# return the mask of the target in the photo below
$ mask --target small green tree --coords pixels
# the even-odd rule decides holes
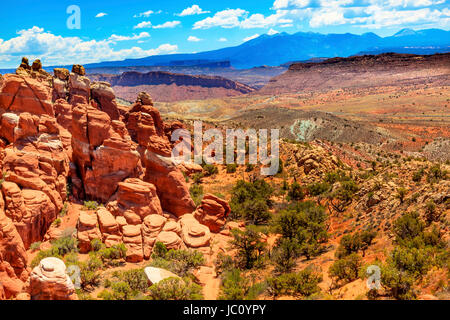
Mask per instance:
[[[303,189],[299,183],[295,182],[290,186],[290,187],[288,191],[288,198],[289,200],[298,201],[303,200],[305,197],[305,193],[304,195]]]
[[[299,297],[308,297],[321,291],[318,285],[322,280],[322,276],[318,273],[313,271],[312,268],[307,268],[297,273],[286,273],[281,275],[277,277],[271,277],[267,279],[267,289],[269,294],[275,298],[276,297],[282,295],[291,295]]]
[[[347,283],[353,281],[357,279],[359,274],[359,270],[361,266],[362,260],[358,254],[354,253],[345,257],[334,262],[330,267],[328,272],[334,283],[337,287],[341,283]]]
[[[296,264],[296,260],[300,255],[300,246],[296,238],[291,239],[287,238],[281,238],[278,242],[277,246],[273,250],[271,255],[271,259],[275,265],[275,272],[282,273],[290,272],[294,268]]]
[[[233,240],[231,241],[231,245],[238,250],[237,255],[237,264],[241,267],[247,269],[251,269],[258,266],[262,266],[264,254],[266,249],[266,245],[261,239],[261,234],[255,228],[251,226],[247,226],[245,230],[243,231],[236,229],[232,229]]]

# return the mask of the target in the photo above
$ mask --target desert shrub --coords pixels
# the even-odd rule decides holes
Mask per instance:
[[[252,284],[249,278],[243,275],[239,269],[233,269],[226,272],[225,273],[222,278],[220,290],[219,300],[255,300],[258,296],[264,292],[266,288],[264,283],[254,283]]]
[[[31,263],[31,268],[38,266],[41,260],[48,257],[54,257],[62,259],[63,257],[58,254],[57,252],[50,249],[49,250],[39,251],[35,258],[34,257]]]
[[[2,172],[0,180],[0,187],[1,189],[2,185],[8,176],[8,173],[4,172]]]
[[[430,231],[426,231],[424,232],[422,237],[424,245],[435,249],[444,249],[447,247],[446,243],[442,238],[442,236],[440,230],[434,225]]]
[[[421,246],[423,243],[423,239],[422,239],[425,227],[424,223],[421,220],[417,212],[413,212],[406,214],[394,221],[393,227],[393,231],[395,238],[396,243],[402,245],[402,246],[417,247]]]
[[[77,245],[78,247],[78,240],[70,236],[67,237],[62,237],[53,241],[51,244],[52,244],[52,248],[50,250],[54,253],[60,256],[63,256],[71,252],[78,252]]]
[[[413,291],[414,281],[414,277],[404,271],[399,270],[390,264],[384,264],[381,268],[381,278],[380,280],[381,284],[385,289],[389,295],[396,299],[403,300],[409,300],[415,298],[415,292]]]
[[[100,284],[101,280],[101,274],[99,271],[103,266],[102,262],[99,258],[94,255],[91,255],[88,261],[84,262],[79,262],[78,265],[80,269],[80,281],[81,287],[84,291],[88,291],[96,287]]]
[[[266,245],[261,239],[261,234],[252,226],[247,226],[245,230],[243,231],[236,229],[232,229],[233,240],[230,242],[233,248],[237,249],[236,260],[237,258],[236,264],[241,267],[247,269],[251,269],[255,267],[261,267],[263,263],[264,254],[266,249]]]
[[[427,223],[430,224],[435,221],[439,221],[440,217],[440,214],[438,210],[436,210],[436,205],[434,201],[432,200],[428,200],[425,206],[425,218]]]
[[[69,227],[65,229],[62,232],[60,237],[62,238],[69,237],[74,237],[77,231],[77,229],[73,227]]]
[[[218,173],[218,167],[212,164],[205,164],[204,166],[203,164],[203,168],[205,176],[211,176]]]
[[[271,254],[271,259],[275,266],[275,272],[279,273],[283,273],[290,272],[296,265],[296,260],[300,255],[300,246],[297,239],[281,238],[278,242],[276,247],[273,250]]]
[[[220,291],[219,300],[244,300],[248,292],[250,286],[248,278],[242,276],[240,269],[233,269],[226,272],[222,280]]]
[[[307,268],[297,273],[289,273],[283,274],[277,277],[272,277],[267,279],[267,287],[268,291],[271,296],[276,297],[282,295],[290,295],[300,297],[308,297],[321,291],[318,285],[322,280],[322,276],[320,274],[313,271],[312,268]]]
[[[427,181],[430,183],[436,183],[443,179],[447,179],[447,172],[441,168],[440,164],[436,164],[429,168],[429,169],[427,173]]]
[[[62,221],[60,218],[58,218],[54,220],[52,224],[56,227],[57,227],[57,228],[61,225]]]
[[[84,209],[89,210],[97,210],[99,206],[99,204],[95,201],[84,201],[84,206],[83,204]]]
[[[397,189],[397,193],[396,196],[400,201],[400,203],[403,203],[406,195],[407,194],[407,190],[405,188],[401,187]]]
[[[167,278],[153,285],[149,288],[150,294],[150,298],[154,300],[203,300],[202,290],[201,286],[194,283],[188,279],[171,278]]]
[[[221,252],[219,252],[216,259],[214,263],[215,267],[215,270],[217,275],[221,275],[226,272],[232,270],[234,267],[234,262],[231,256],[224,254]]]
[[[120,261],[125,259],[126,255],[127,249],[123,243],[115,245],[114,245],[109,248],[104,247],[95,253],[99,256],[99,257],[102,262],[107,266],[117,266],[120,262]]]
[[[192,180],[194,184],[198,184],[201,183],[202,179],[205,176],[203,172],[199,173],[195,173],[192,177]]]
[[[94,239],[90,242],[92,250],[96,252],[101,250],[101,249],[105,248],[105,246],[100,239]]]
[[[191,197],[196,205],[196,206],[200,205],[203,198],[204,192],[203,188],[201,185],[197,184],[193,184],[189,189]]]
[[[77,265],[79,261],[78,256],[79,255],[75,252],[70,252],[64,257],[64,261],[67,267],[68,266],[73,265]]]
[[[163,243],[159,241],[155,243],[155,244],[152,251],[152,258],[165,258],[166,255],[168,250],[167,249],[164,243]]]
[[[148,283],[148,279],[143,269],[134,269],[130,270],[124,271],[120,274],[119,278],[123,281],[128,284],[130,288],[134,291],[144,293],[148,291],[149,287]]]
[[[297,201],[303,200],[305,197],[305,193],[304,195],[303,189],[299,183],[295,182],[290,186],[290,187],[288,191],[288,200],[292,200]]]
[[[415,278],[423,277],[422,276],[427,273],[431,266],[431,261],[432,259],[430,250],[427,249],[409,248],[396,247],[391,253],[389,259],[389,263],[395,268],[401,271],[405,271]]]
[[[40,242],[35,242],[30,245],[30,249],[33,251],[36,251],[40,249],[40,246],[42,242],[38,241]]]
[[[228,173],[235,173],[237,169],[237,165],[235,164],[227,164],[226,171]]]
[[[340,282],[347,283],[355,280],[358,278],[359,270],[361,266],[361,258],[358,254],[354,253],[345,257],[334,262],[330,267],[328,272],[331,278],[333,278],[333,282],[338,286]]]
[[[340,170],[332,172],[327,172],[324,180],[331,185],[337,182],[340,182],[347,181],[351,180],[351,177],[347,176],[345,172]]]
[[[311,196],[319,196],[324,194],[329,191],[331,187],[329,183],[327,182],[324,182],[320,183],[313,183],[308,185],[307,188],[308,194]]]
[[[279,158],[279,166],[277,172],[277,174],[279,174],[283,173],[284,169],[284,164],[281,158]]]
[[[255,165],[248,163],[246,166],[245,172],[250,172],[254,170],[255,166]]]
[[[262,224],[267,222],[271,216],[269,209],[272,205],[272,201],[270,199],[273,193],[273,188],[263,180],[257,180],[253,182],[246,182],[240,179],[233,188],[232,192],[232,196],[230,204],[231,208],[231,215],[233,219],[242,218],[254,224]]]
[[[152,256],[152,260],[149,266],[156,267],[166,269],[182,277],[191,276],[192,271],[205,263],[203,254],[199,251],[193,250],[172,250],[167,250],[164,244],[158,241],[155,245]]]
[[[424,176],[425,170],[422,168],[419,169],[413,173],[412,178],[413,181],[415,182],[419,182],[421,181],[423,176]]]
[[[111,291],[107,290],[103,290],[98,296],[100,298],[104,300],[132,300],[134,297],[133,291],[129,285],[126,282],[122,281],[118,281],[120,282],[115,282],[111,284]]]
[[[61,210],[59,214],[59,216],[63,217],[67,215],[68,209],[68,204],[69,203],[65,202],[62,209]]]

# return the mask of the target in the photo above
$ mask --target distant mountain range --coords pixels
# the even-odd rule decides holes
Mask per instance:
[[[362,54],[377,54],[387,52],[423,54],[431,54],[450,51],[450,31],[435,29],[429,29],[417,31],[410,29],[403,29],[392,36],[386,37],[381,37],[373,33],[358,35],[348,33],[344,34],[324,34],[308,32],[309,33],[299,32],[294,34],[280,33],[273,35],[264,35],[237,46],[211,51],[189,54],[176,54],[152,56],[139,59],[129,59],[121,61],[104,62],[84,65],[88,68],[137,66],[175,66],[179,65],[188,66],[212,64],[222,61],[229,61],[234,68],[250,68],[264,65],[277,66],[290,61],[297,61],[310,60],[316,58],[345,57]]]

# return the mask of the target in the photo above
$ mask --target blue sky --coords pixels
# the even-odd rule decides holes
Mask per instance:
[[[450,0],[256,0],[252,1],[242,0],[174,0],[170,1],[134,0],[122,1],[114,0],[104,1],[80,0],[41,1],[21,0],[19,4],[13,1],[3,2],[0,17],[2,24],[0,31],[0,68],[10,68],[18,65],[22,56],[27,56],[31,59],[40,58],[45,65],[82,63],[139,58],[156,54],[197,52],[238,45],[251,38],[266,33],[288,32],[357,33],[374,32],[382,36],[391,35],[403,28],[421,29],[438,28],[450,30]],[[67,20],[71,15],[66,12],[69,5],[78,5],[81,15],[81,29],[71,29],[67,28]]]

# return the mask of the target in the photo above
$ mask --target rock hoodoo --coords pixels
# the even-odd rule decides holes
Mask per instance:
[[[33,269],[30,277],[31,297],[32,300],[78,300],[77,296],[75,292],[75,287],[66,271],[66,267],[63,261],[57,258],[51,257],[42,259],[39,265]]]

